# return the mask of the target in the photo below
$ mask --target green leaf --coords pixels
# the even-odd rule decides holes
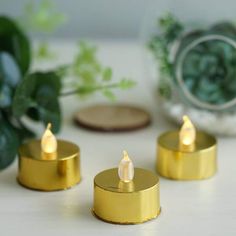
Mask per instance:
[[[15,61],[13,57],[8,53],[2,52],[0,52],[0,108],[5,108],[11,106],[12,101],[15,87],[16,87],[19,82],[21,78],[20,72],[18,66]]]
[[[102,92],[104,96],[108,98],[109,100],[113,101],[117,98],[116,97],[113,92],[112,92],[109,90],[103,90],[103,92]]]
[[[25,34],[21,31],[17,24],[11,19],[3,16],[1,17],[0,18],[0,51],[8,52],[10,54],[15,58],[20,68],[22,74],[24,74],[28,71],[30,64],[30,59],[31,53],[30,44],[28,39]]]
[[[29,108],[30,108],[36,105],[36,103],[34,103],[33,97],[32,97],[36,88],[36,79],[35,81],[33,74],[26,76],[19,85],[15,93],[12,106],[13,115],[18,118],[19,118],[25,114]]]
[[[66,22],[66,15],[61,12],[57,11],[54,2],[50,0],[42,0],[37,4],[34,3],[36,2],[31,1],[26,5],[25,9],[24,14],[20,19],[21,23],[26,30],[36,31],[40,32],[44,32],[47,33],[55,31],[60,26]]]
[[[169,59],[170,52],[169,52],[173,42],[179,37],[180,37],[184,30],[184,27],[180,21],[170,13],[167,13],[157,21],[158,25],[158,33],[153,35],[150,41],[148,42],[148,46],[154,57],[157,62],[157,69],[159,70],[161,77],[166,78],[168,77],[172,77],[173,73],[173,66]]]
[[[105,96],[111,100],[114,100],[115,96],[111,91],[113,89],[128,89],[133,87],[136,83],[128,79],[124,79],[120,82],[113,83],[109,83],[112,79],[112,69],[109,67],[104,67],[99,61],[96,55],[96,47],[93,46],[83,41],[79,42],[79,49],[72,64],[64,67],[62,66],[57,69],[57,74],[65,77],[67,75],[73,78],[72,83],[67,87],[73,87],[64,90],[68,92],[65,92],[60,95],[65,96],[73,94],[77,94],[81,96],[90,95],[96,92],[102,92]]]
[[[19,138],[16,132],[16,131],[2,114],[0,114],[0,169],[3,169],[10,165],[14,160],[16,156],[17,151],[19,146]]]
[[[56,92],[54,87],[51,87],[45,84],[42,87],[42,85],[38,88],[36,93],[35,94],[35,100],[37,104],[36,108],[38,112],[38,116],[40,120],[42,120],[45,125],[45,127],[48,123],[52,123],[54,132],[58,132],[60,128],[61,120],[61,115],[59,101],[58,99],[59,93]]]
[[[12,91],[9,86],[8,86],[4,84],[4,86],[3,84],[0,88],[0,108],[10,107],[9,106],[11,105],[12,99]]]
[[[204,35],[204,31],[202,30],[196,30],[189,32],[185,34],[183,38],[181,39],[179,47],[177,53],[176,57],[178,57],[179,53],[180,52],[185,49],[187,45],[191,43],[198,38]]]
[[[99,77],[102,68],[97,58],[96,57],[96,47],[90,45],[83,41],[82,41],[80,42],[79,43],[79,48],[78,52],[75,57],[74,61],[71,67],[72,74],[79,84],[85,86],[90,86],[95,84],[96,82],[97,77]]]
[[[4,52],[0,52],[0,84],[1,86],[1,82],[6,84],[9,86],[14,88],[19,82],[21,78],[21,74],[18,66],[16,62],[12,56],[8,53]]]
[[[54,59],[56,58],[56,54],[53,52],[51,50],[48,43],[44,42],[40,42],[35,51],[35,55],[36,59],[43,60],[50,59]]]
[[[83,96],[90,94],[91,94],[96,91],[94,87],[92,86],[80,86],[82,87],[78,87],[77,92],[78,95]]]
[[[30,139],[35,138],[36,134],[25,126],[21,124],[22,125],[18,128],[16,128],[17,133],[21,141],[25,140],[26,139]]]
[[[122,79],[119,84],[120,89],[127,90],[125,89],[129,89],[135,86],[136,84],[136,82],[132,80],[126,79]]]
[[[235,25],[231,22],[230,22],[224,21],[226,22],[218,22],[209,29],[209,32],[212,32],[214,34],[221,34],[226,35],[235,39],[236,35],[236,30]]]
[[[170,86],[167,82],[166,80],[162,79],[161,78],[160,83],[158,89],[159,94],[163,97],[169,100],[170,99],[172,94],[171,95],[171,90]]]
[[[111,81],[112,77],[112,69],[109,67],[108,67],[104,69],[103,72],[102,77],[103,81]]]
[[[59,77],[53,72],[36,72],[25,77],[24,79],[17,89],[14,97],[13,106],[13,114],[19,118],[26,114],[32,119],[37,121],[41,120],[46,126],[49,122],[52,123],[54,132],[58,132],[60,128],[61,120],[61,114],[59,100],[59,96],[61,88],[61,82]]]

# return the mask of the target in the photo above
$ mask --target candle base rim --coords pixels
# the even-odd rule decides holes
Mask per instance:
[[[30,187],[26,185],[22,182],[21,181],[18,175],[16,178],[17,183],[23,187],[27,189],[32,191],[43,192],[54,192],[68,190],[73,188],[82,182],[82,178],[79,179],[78,182],[77,182],[74,184],[64,188],[52,189],[46,189],[38,188]]]
[[[120,222],[112,221],[104,219],[96,214],[94,208],[91,209],[91,212],[94,217],[102,221],[110,224],[121,225],[135,225],[144,223],[154,220],[158,217],[160,216],[161,212],[161,208],[162,210],[161,206],[160,208],[157,212],[156,216],[150,218],[142,221],[132,222]]]

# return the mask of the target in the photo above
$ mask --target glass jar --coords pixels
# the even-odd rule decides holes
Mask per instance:
[[[203,12],[201,4],[190,4],[185,1],[177,2],[183,6],[175,8],[176,3],[168,1],[164,4],[152,6],[146,18],[142,32],[145,45],[149,44],[149,53],[145,53],[145,67],[149,76],[156,85],[158,98],[157,105],[161,107],[163,113],[178,123],[180,123],[183,115],[187,114],[199,128],[215,134],[236,135],[236,28],[233,24],[233,9],[230,14],[229,5],[226,3],[216,5],[213,1],[205,0],[205,13],[204,17],[199,14]],[[222,21],[222,16],[228,15],[228,20]],[[159,27],[152,25],[157,22],[159,18]],[[159,9],[159,14],[155,14],[155,9]],[[173,12],[166,15],[162,14],[166,12]],[[209,8],[214,6],[214,12]],[[231,5],[236,3],[229,1]],[[207,15],[207,9],[210,11]]]

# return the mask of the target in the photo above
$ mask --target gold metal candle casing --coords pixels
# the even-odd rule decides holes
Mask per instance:
[[[167,132],[163,134],[158,138],[157,151],[157,170],[160,175],[164,177],[179,180],[196,180],[205,179],[210,177],[214,175],[217,169],[216,150],[216,139],[212,136],[203,132],[196,132],[196,138],[194,148],[193,150],[181,150],[179,143],[179,131],[174,131],[172,132]]]
[[[19,167],[18,180],[20,184],[28,188],[37,190],[48,191],[60,190],[69,188],[79,183],[81,178],[80,173],[80,151],[78,146],[70,142],[62,140],[57,140],[58,144],[57,154],[55,159],[47,160],[43,159],[41,151],[40,140],[34,140],[22,145],[19,150]]]
[[[95,215],[99,218],[103,220],[111,223],[124,224],[135,224],[142,223],[151,219],[155,218],[159,215],[160,211],[159,181],[158,177],[150,171],[138,168],[135,168],[135,172],[133,181],[126,183],[120,180],[118,176],[118,168],[106,170],[97,175],[94,180],[94,202],[93,211]]]

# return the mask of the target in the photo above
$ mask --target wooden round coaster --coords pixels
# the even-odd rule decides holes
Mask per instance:
[[[143,128],[150,124],[151,119],[150,118],[150,114],[146,111],[140,108],[132,106],[126,105],[96,105],[81,109],[75,116],[75,122],[79,125],[85,128],[98,131],[109,132],[131,131]]]

